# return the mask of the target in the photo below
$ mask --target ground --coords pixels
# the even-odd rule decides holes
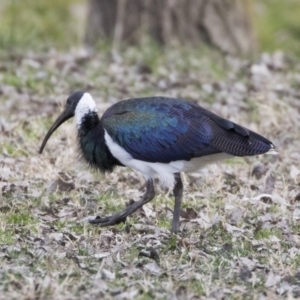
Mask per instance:
[[[84,50],[61,52],[4,54],[0,63],[0,264],[0,299],[228,299],[269,299],[300,296],[300,152],[300,63],[280,52],[262,55],[254,61],[225,57],[210,51],[168,49],[163,52],[156,47],[128,48],[122,53],[109,54],[105,49],[91,54]],[[160,95],[175,96],[196,102],[222,116],[260,133],[274,142],[278,154],[234,159],[204,168],[200,174],[184,174],[185,189],[180,233],[172,235],[170,231],[173,203],[172,195],[158,186],[156,198],[128,219],[126,224],[103,228],[87,224],[86,217],[93,215],[103,216],[122,209],[130,200],[136,200],[142,195],[144,182],[141,176],[129,169],[119,168],[110,174],[104,175],[89,169],[80,160],[76,150],[76,133],[74,123],[70,121],[61,126],[50,139],[42,155],[37,154],[40,144],[51,124],[61,111],[68,95],[79,88],[89,91],[97,102],[100,114],[109,106],[119,100],[139,96]]]

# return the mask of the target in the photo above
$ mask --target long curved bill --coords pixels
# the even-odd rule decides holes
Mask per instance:
[[[54,131],[62,124],[66,121],[74,116],[74,112],[70,112],[70,111],[67,106],[65,109],[56,120],[47,133],[45,137],[39,150],[40,155],[41,154],[48,140]]]

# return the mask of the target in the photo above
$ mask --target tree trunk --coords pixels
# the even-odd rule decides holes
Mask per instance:
[[[87,44],[93,45],[100,39],[104,39],[109,40],[118,45],[122,43],[138,43],[141,37],[146,34],[161,44],[169,44],[175,41],[185,44],[188,43],[199,44],[199,42],[204,42],[218,48],[224,53],[237,54],[250,54],[254,52],[256,44],[251,24],[251,0],[133,0],[89,0],[89,13],[85,40]]]

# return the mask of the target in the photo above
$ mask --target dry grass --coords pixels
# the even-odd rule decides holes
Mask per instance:
[[[263,299],[287,296],[291,298],[300,296],[300,252],[299,248],[300,190],[299,150],[300,130],[300,66],[278,53],[273,56],[264,55],[255,65],[234,59],[223,59],[213,53],[208,56],[202,53],[190,55],[178,50],[162,54],[154,49],[146,50],[128,49],[123,55],[112,58],[105,54],[90,55],[77,52],[64,54],[53,52],[47,55],[28,55],[4,58],[0,66],[0,154],[0,299],[180,299],[220,299],[224,298],[245,299]],[[172,236],[169,231],[173,201],[158,187],[158,197],[128,220],[128,224],[107,228],[94,227],[80,221],[89,215],[104,215],[120,209],[131,199],[136,199],[141,195],[143,182],[140,176],[128,169],[119,169],[105,177],[90,171],[75,159],[75,134],[72,122],[64,124],[50,140],[43,155],[38,155],[37,151],[43,137],[53,120],[58,114],[69,92],[77,89],[89,90],[96,99],[101,112],[114,102],[131,97],[151,95],[177,96],[195,101],[221,115],[261,133],[273,141],[278,151],[278,156],[264,156],[233,160],[205,169],[202,174],[185,175],[184,212],[180,234]]]

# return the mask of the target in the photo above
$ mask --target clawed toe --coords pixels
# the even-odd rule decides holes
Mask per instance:
[[[103,218],[101,218],[98,216],[95,217],[97,218],[89,220],[89,223],[92,224],[101,224],[107,222],[109,219],[109,217]]]
[[[121,223],[125,223],[126,221],[126,217],[116,216],[112,215],[107,217],[101,218],[98,216],[94,219],[89,221],[90,224],[98,224],[103,227],[108,226],[115,225]]]

